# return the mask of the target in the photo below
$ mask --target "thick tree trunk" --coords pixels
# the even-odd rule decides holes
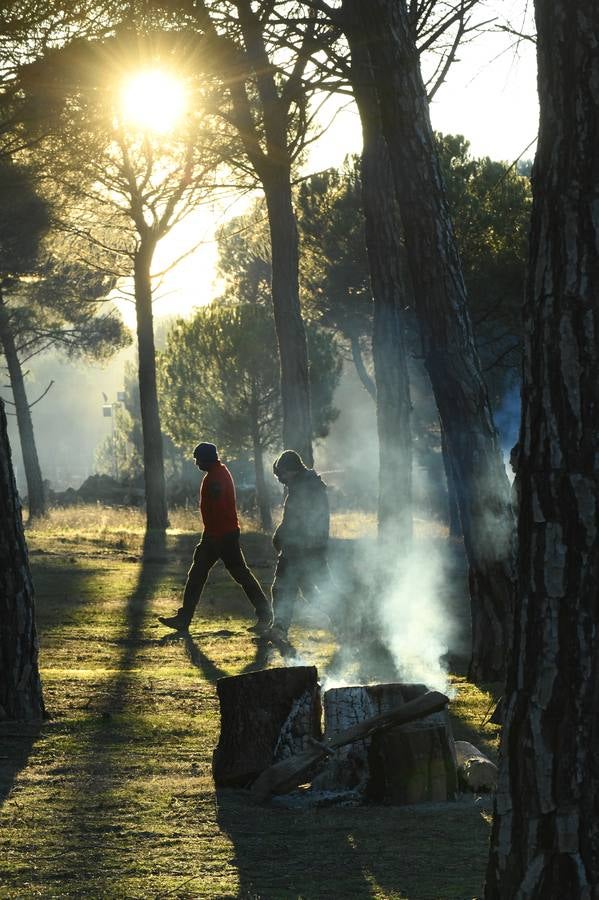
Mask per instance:
[[[462,533],[457,495],[455,479],[451,464],[451,459],[447,449],[445,437],[441,429],[441,441],[442,455],[446,480],[448,508],[448,521],[449,533],[451,537],[458,538],[462,537]]]
[[[377,94],[383,129],[390,154],[396,194],[400,207],[416,311],[421,332],[425,362],[436,400],[455,477],[466,552],[469,561],[473,646],[469,676],[476,681],[502,680],[511,637],[510,626],[513,610],[512,521],[509,488],[467,310],[465,289],[432,131],[425,88],[420,73],[419,59],[404,0],[351,0],[359,6],[362,35],[368,44],[376,78]]]
[[[142,247],[138,252],[135,259],[134,273],[138,347],[139,373],[140,407],[143,437],[143,451],[147,529],[165,529],[168,525],[168,517],[164,471],[162,438],[157,391],[150,270],[152,251]]]
[[[279,349],[281,369],[281,386],[283,413],[283,439],[285,448],[297,450],[307,466],[313,465],[308,353],[305,329],[301,313],[299,296],[298,241],[297,225],[292,203],[290,172],[288,165],[271,166],[268,175],[262,177],[268,211],[271,241],[272,269],[272,294],[274,317]]]
[[[597,374],[599,370],[599,172],[597,150],[599,143],[599,8],[594,0],[581,0],[573,7],[564,0],[537,0],[540,125],[538,149],[533,172],[533,209],[529,276],[525,309],[525,346],[522,421],[517,475],[520,499],[518,577],[514,651],[508,675],[499,778],[485,898],[594,898],[599,896],[599,592],[599,447]]]
[[[305,749],[305,737],[321,737],[320,720],[322,711],[316,667],[299,666],[295,667],[269,669],[219,679],[216,686],[220,705],[221,725],[219,741],[213,755],[213,774],[217,787],[229,786],[238,787],[246,786],[280,757],[279,750],[285,756]],[[282,732],[291,740],[289,746],[281,748]]]
[[[270,496],[266,482],[264,470],[263,455],[263,448],[261,443],[257,418],[257,414],[252,413],[252,438],[254,461],[256,488],[256,497],[260,518],[261,525],[264,531],[268,532],[272,531],[272,520]]]
[[[0,534],[0,719],[40,720],[45,714],[38,665],[38,646],[34,615],[34,594],[29,565],[27,547],[24,537],[20,505],[13,473],[4,406],[0,399]]]
[[[405,257],[401,245],[401,224],[394,191],[388,150],[382,131],[376,100],[375,86],[368,49],[364,46],[359,28],[349,28],[352,57],[352,84],[361,119],[363,134],[362,177],[366,240],[374,307],[372,346],[376,386],[377,424],[379,443],[379,489],[378,522],[379,538],[406,553],[412,538],[412,470],[411,405],[402,309],[406,304],[406,273],[403,265]]]
[[[27,486],[29,516],[31,520],[46,514],[46,505],[42,474],[37,452],[30,408],[28,403],[22,370],[4,301],[0,294],[0,339],[7,365],[14,401]]]
[[[376,386],[374,381],[370,376],[365,366],[359,339],[358,335],[351,335],[350,340],[350,345],[352,357],[357,374],[370,397],[376,402]]]

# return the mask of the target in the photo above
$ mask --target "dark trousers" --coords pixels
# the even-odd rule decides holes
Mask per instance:
[[[287,632],[292,620],[294,608],[299,591],[308,603],[316,599],[322,611],[327,612],[333,605],[337,591],[330,572],[325,552],[319,551],[290,557],[281,552],[278,558],[272,588],[275,624]]]
[[[239,532],[233,532],[220,538],[203,535],[200,543],[196,546],[191,566],[189,570],[183,596],[183,605],[181,612],[184,617],[191,621],[209,573],[214,564],[220,559],[234,580],[242,587],[253,606],[259,619],[270,619],[271,615],[270,605],[257,580],[247,565],[239,541]]]

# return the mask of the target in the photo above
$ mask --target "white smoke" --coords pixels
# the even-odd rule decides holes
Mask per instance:
[[[428,687],[448,692],[447,670],[441,660],[448,653],[453,624],[443,602],[443,587],[446,577],[442,558],[437,547],[433,543],[415,541],[412,550],[406,559],[397,564],[388,581],[389,586],[380,599],[381,635],[393,658],[401,681],[423,683]]]
[[[446,693],[449,689],[444,659],[450,647],[455,626],[447,607],[447,567],[445,563],[441,539],[417,536],[407,554],[401,554],[399,546],[386,547],[373,539],[356,543],[353,558],[354,574],[349,574],[343,566],[335,568],[336,589],[334,596],[321,597],[333,623],[339,623],[335,630],[339,647],[324,675],[325,689],[353,684],[392,681],[419,683]]]

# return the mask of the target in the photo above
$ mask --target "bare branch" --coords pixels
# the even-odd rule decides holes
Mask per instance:
[[[43,399],[49,391],[54,384],[54,380],[51,380],[46,388],[40,396],[34,401],[28,404],[29,408],[30,409]]]

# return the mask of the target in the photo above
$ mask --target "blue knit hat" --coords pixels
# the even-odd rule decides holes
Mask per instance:
[[[195,447],[193,454],[194,459],[201,461],[208,464],[216,462],[218,459],[218,454],[217,447],[212,443],[206,442],[202,442]]]

